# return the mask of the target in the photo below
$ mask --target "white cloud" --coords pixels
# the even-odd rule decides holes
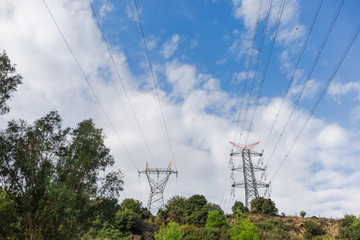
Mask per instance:
[[[353,108],[351,112],[351,117],[350,117],[352,122],[355,123],[359,122],[360,120],[360,106],[356,106],[358,107]]]
[[[320,87],[320,83],[314,79],[309,79],[304,90],[301,89],[303,89],[305,83],[303,83],[299,85],[295,85],[293,84],[289,92],[290,96],[299,94],[303,91],[301,98],[302,100],[305,99],[310,99],[314,98]]]
[[[139,198],[139,181],[137,172],[125,153],[74,62],[49,15],[41,2],[24,0],[14,1],[0,1],[0,44],[7,52],[12,61],[17,64],[17,69],[24,77],[24,83],[15,94],[11,104],[14,108],[12,114],[30,121],[38,118],[55,109],[59,111],[64,120],[64,126],[72,126],[86,118],[93,118],[97,126],[103,128],[107,137],[106,142],[115,158],[117,166],[125,172],[125,189],[120,201],[126,197]],[[224,178],[228,169],[228,157],[231,147],[227,140],[232,140],[236,127],[235,119],[240,100],[223,91],[220,84],[221,80],[199,70],[196,66],[176,60],[162,64],[154,61],[158,74],[164,77],[171,89],[166,92],[159,89],[160,98],[174,152],[179,175],[176,193],[188,197],[194,194],[204,194],[210,202],[221,203],[224,183],[230,184],[230,180]],[[273,182],[272,198],[276,203],[280,211],[290,215],[305,209],[311,215],[332,216],[341,217],[345,212],[356,213],[360,211],[357,200],[360,198],[358,182],[360,167],[357,158],[359,151],[359,138],[357,134],[352,134],[339,125],[331,124],[313,117],[298,142]],[[125,95],[111,65],[104,45],[93,21],[89,7],[78,1],[53,1],[49,6],[101,102],[132,157],[138,169],[143,169],[147,160],[154,167],[148,155]],[[130,71],[126,55],[120,51],[114,51],[115,60],[148,143],[158,167],[167,167],[171,158],[156,96],[151,89],[138,89],[138,79],[149,76],[134,77],[134,73]],[[253,130],[249,136],[249,142],[254,142],[265,138],[273,122],[282,99],[268,99],[259,105],[253,126]],[[304,123],[308,113],[299,109],[294,115],[273,158],[269,163],[269,178],[273,175]],[[293,105],[286,101],[265,151],[265,156],[269,156]],[[141,176],[141,198],[146,206],[149,189],[146,178]],[[165,200],[175,194],[175,179],[171,176],[165,195]],[[227,194],[223,206],[229,206],[225,209],[228,213],[233,202]],[[243,201],[244,194],[242,190],[237,192],[236,199]],[[5,127],[7,119],[0,118],[1,129]],[[175,40],[169,40],[169,45],[180,40],[179,36],[174,35]],[[263,141],[255,150],[260,150],[265,146]],[[173,55],[169,47],[169,57]],[[345,167],[339,171],[339,166]]]
[[[171,39],[167,41],[163,44],[161,52],[164,58],[170,58],[176,51],[177,50],[180,39],[180,36],[178,34],[174,34],[171,38]]]
[[[106,0],[104,0],[102,7],[100,9],[100,17],[101,19],[106,16],[107,13],[114,11],[114,5],[110,3]]]
[[[237,84],[238,84],[243,81],[246,80],[253,78],[255,75],[255,73],[251,71],[249,72],[245,71],[247,72],[243,72],[235,73],[233,75],[233,82]]]
[[[357,93],[357,97],[356,99],[360,101],[360,82],[349,82],[345,84],[337,83],[332,83],[329,88],[328,93],[331,96],[336,99],[338,99],[343,96],[347,94],[352,91],[355,91],[356,95]]]

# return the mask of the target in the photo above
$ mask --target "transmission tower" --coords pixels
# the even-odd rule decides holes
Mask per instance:
[[[177,177],[178,175],[178,171],[176,170],[172,170],[171,167],[171,161],[168,167],[169,168],[149,168],[148,163],[146,163],[146,169],[142,171],[139,171],[139,176],[140,174],[144,174],[146,175],[151,189],[150,194],[148,201],[148,206],[147,204],[148,210],[152,213],[156,213],[159,209],[164,207],[164,202],[163,193],[167,183],[171,174],[176,174]],[[152,175],[156,175],[156,178],[152,177]],[[160,177],[160,175],[165,175],[164,177]]]
[[[245,206],[249,208],[249,203],[255,198],[259,197],[258,188],[268,188],[270,185],[262,181],[256,179],[255,172],[263,172],[263,177],[266,169],[254,164],[251,157],[261,157],[263,153],[259,153],[252,150],[255,146],[259,144],[259,142],[242,146],[241,146],[230,141],[230,142],[237,150],[230,152],[230,161],[229,161],[231,172],[232,189],[231,192],[234,197],[235,195],[235,188],[245,188]],[[235,172],[243,172],[244,181],[235,182]],[[233,157],[241,158],[242,161],[237,164],[234,161]]]

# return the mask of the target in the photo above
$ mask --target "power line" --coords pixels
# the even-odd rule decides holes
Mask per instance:
[[[313,29],[315,23],[322,5],[323,1],[324,0],[320,0],[311,24],[306,36],[305,40],[301,49],[300,54],[295,65],[295,67],[291,75],[290,79],[291,79],[287,88],[285,96],[283,99],[279,109],[277,112],[275,119],[269,132],[265,141],[263,149],[264,151],[266,147],[269,139],[276,124],[277,120],[285,102],[289,95],[290,89],[293,84],[295,77],[295,75],[297,71],[304,52]]]
[[[262,38],[260,44],[258,56],[255,65],[255,73],[253,77],[251,82],[250,95],[248,99],[248,101],[245,113],[245,117],[243,121],[242,128],[240,134],[240,138],[239,142],[241,142],[242,134],[242,133],[244,130],[248,112],[249,107],[251,100],[254,85],[255,79],[258,71],[259,61],[260,63],[260,58],[262,51],[263,44],[267,29],[268,22],[269,20],[270,14],[272,7],[273,0],[269,1],[269,5],[265,23],[264,27],[263,32]]]
[[[157,168],[156,163],[154,159],[148,144],[145,137],[139,121],[136,114],[132,104],[128,95],[126,89],[114,60],[113,56],[110,50],[110,48],[107,41],[106,40],[104,33],[101,26],[99,22],[94,8],[91,2],[91,0],[89,0],[89,3],[91,7],[93,13],[95,17],[95,19],[101,33],[103,39],[106,45],[108,53],[109,53],[111,60],[116,71],[117,76],[121,84],[122,88],[124,92],[129,105],[131,109],[133,115],[136,121],[143,140],[151,159]]]
[[[280,169],[283,165],[285,161],[288,157],[298,140],[302,134],[310,119],[314,112],[318,106],[321,100],[327,91],[336,74],[342,63],[349,51],[353,43],[358,35],[360,31],[360,24],[359,24],[348,44],[338,62],[329,78],[316,101],[311,111],[308,115],[304,125],[296,137],[294,142],[287,153],[284,158],[275,172],[275,173],[271,179],[270,182],[271,183],[278,173]]]
[[[268,163],[272,158],[286,129],[297,107],[302,96],[311,76],[314,69],[316,65],[324,47],[332,30],[335,23],[342,7],[345,0],[342,0],[339,5],[337,9],[330,25],[325,36],[317,53],[313,62],[307,75],[307,77],[297,98],[294,105],[290,115],[289,116],[280,135],[272,152],[269,158]]]
[[[237,123],[235,132],[234,133],[234,138],[233,142],[236,142],[236,139],[239,126],[243,107],[244,103],[248,80],[251,69],[251,65],[254,53],[256,40],[260,19],[263,2],[263,0],[260,0],[260,2],[256,21],[256,25],[253,37],[251,38],[253,39],[252,44],[250,57],[248,63],[248,68],[245,80],[245,84],[242,96],[240,111],[239,111]],[[230,173],[230,168],[227,168],[227,172],[225,178],[222,194],[222,201],[221,206],[225,200],[225,189],[227,185],[228,181],[229,171]]]
[[[138,18],[144,44],[147,57],[150,69],[154,87],[157,97],[159,107],[163,123],[166,134],[169,147],[172,159],[174,163],[175,167],[175,169],[177,169],[174,155],[173,150],[168,132],[166,121],[164,116],[161,103],[155,78],[153,69],[152,64],[148,50],[148,48],[146,42],[145,36],[142,24],[136,0],[134,0],[137,16]]]
[[[267,72],[271,57],[273,48],[274,46],[278,31],[278,30],[282,16],[286,0],[283,0],[280,9],[279,14],[277,20],[276,26],[273,37],[271,45],[267,58],[263,73],[263,75],[261,79],[260,88],[258,92],[258,94],[255,106],[250,123],[250,125],[246,140],[245,139],[245,143],[246,145],[250,134],[250,132],[251,132],[254,119],[258,105],[264,82],[266,77]]]
[[[249,77],[251,69],[251,65],[254,53],[255,48],[256,38],[258,30],[260,19],[263,2],[263,0],[260,0],[261,3],[260,3],[259,7],[256,21],[256,25],[253,37],[251,52],[250,57],[248,62],[248,66],[247,73],[245,79],[245,83],[243,92],[242,97],[240,111],[239,111],[237,123],[236,128],[234,135],[234,141],[236,144],[236,139],[240,121],[245,98],[246,91]]]
[[[138,172],[139,171],[133,159],[129,153],[123,142],[120,137],[111,121],[104,108],[94,90],[91,84],[85,74],[81,66],[71,48],[68,42],[62,32],[53,15],[51,11],[45,1],[46,0],[43,0],[43,2],[52,19],[58,30],[67,47],[78,67],[83,77],[94,96],[100,107],[102,111],[118,139],[122,146],[125,152],[129,159],[132,163]]]

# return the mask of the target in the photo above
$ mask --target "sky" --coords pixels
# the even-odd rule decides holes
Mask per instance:
[[[270,196],[280,211],[288,215],[298,215],[303,209],[310,216],[318,216],[339,218],[346,214],[360,214],[360,161],[360,70],[359,66],[360,40],[358,35],[335,74],[336,66],[358,26],[360,1],[324,1],[319,9],[320,1],[286,0],[282,11],[282,0],[187,1],[183,0],[133,1],[92,0],[95,16],[88,0],[17,0],[2,0],[0,4],[0,51],[5,50],[23,78],[23,83],[13,95],[10,113],[0,117],[0,128],[4,130],[11,119],[24,119],[30,123],[56,109],[62,117],[64,127],[74,127],[82,120],[92,118],[98,128],[102,128],[106,137],[105,142],[115,159],[114,167],[123,170],[125,185],[119,201],[125,198],[140,199],[146,207],[150,189],[145,175],[139,175],[138,171],[144,170],[147,162],[151,168],[165,168],[169,165],[180,174],[171,176],[164,192],[165,201],[175,195],[189,197],[195,194],[203,194],[209,202],[218,204],[229,214],[235,200],[244,202],[244,189],[235,188],[235,196],[230,196],[231,188],[229,154],[233,149],[230,140],[242,145],[260,141],[253,151],[263,152],[263,167],[267,166],[264,182],[271,182]],[[319,104],[315,105],[330,78],[331,83]],[[241,181],[243,175],[235,173],[235,182]],[[264,189],[259,189],[259,195],[264,196]],[[239,159],[234,159],[236,167],[240,164]]]

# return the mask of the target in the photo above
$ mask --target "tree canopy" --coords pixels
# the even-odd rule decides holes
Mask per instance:
[[[14,74],[16,70],[15,65],[12,64],[5,51],[2,52],[4,53],[0,53],[0,115],[7,114],[5,113],[9,112],[10,108],[6,103],[6,101],[10,99],[12,95],[13,92],[17,90],[18,85],[22,83],[22,76],[18,74]]]
[[[31,125],[22,120],[9,122],[7,129],[0,131],[0,170],[1,186],[8,199],[15,203],[10,205],[15,207],[22,217],[20,226],[25,226],[25,235],[30,239],[71,239],[75,237],[81,226],[86,226],[91,209],[91,199],[100,196],[118,196],[123,186],[122,173],[118,171],[110,172],[104,177],[99,177],[99,173],[105,171],[107,167],[112,166],[114,162],[109,150],[104,144],[104,135],[101,129],[97,129],[91,119],[82,121],[75,129],[62,128],[60,115],[55,111],[50,113],[36,121]]]

